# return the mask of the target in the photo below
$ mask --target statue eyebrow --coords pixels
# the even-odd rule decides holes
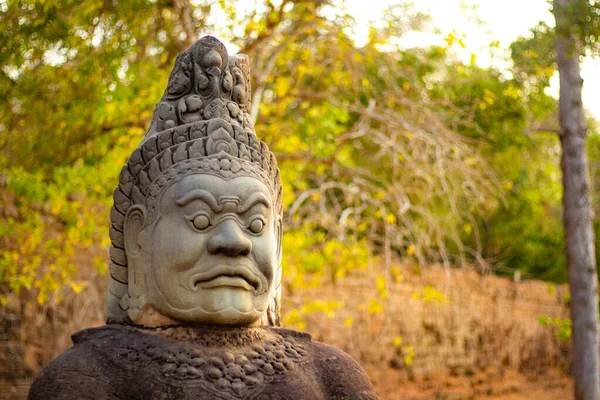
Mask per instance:
[[[248,200],[245,203],[238,207],[238,213],[242,213],[247,211],[255,205],[259,203],[264,204],[267,208],[271,208],[271,203],[267,196],[260,192],[256,192],[249,196]]]
[[[211,209],[215,212],[221,212],[223,208],[222,206],[218,204],[214,196],[209,192],[201,189],[197,189],[189,192],[185,194],[178,199],[176,199],[176,203],[180,206],[184,206],[188,204],[192,201],[198,199],[203,201],[210,206]]]

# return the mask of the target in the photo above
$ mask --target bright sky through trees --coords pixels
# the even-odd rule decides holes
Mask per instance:
[[[518,36],[529,36],[529,30],[541,20],[550,26],[554,26],[554,20],[546,0],[505,0],[501,1],[479,0],[428,0],[414,2],[416,8],[431,16],[433,28],[440,32],[409,33],[400,43],[406,47],[423,46],[431,44],[444,44],[444,38],[454,30],[459,37],[463,35],[464,48],[456,48],[457,56],[464,62],[470,62],[472,53],[476,55],[476,63],[484,67],[492,65],[502,70],[506,67],[510,54],[509,46]],[[346,5],[359,24],[357,41],[360,42],[360,36],[367,37],[370,20],[376,24],[381,18],[383,10],[393,2],[383,0],[346,0]],[[585,59],[582,66],[582,76],[584,80],[583,95],[584,106],[598,119],[600,119],[600,60]],[[556,73],[551,82],[550,95],[558,97],[558,77]],[[491,53],[489,44],[493,41],[499,41],[499,47]]]

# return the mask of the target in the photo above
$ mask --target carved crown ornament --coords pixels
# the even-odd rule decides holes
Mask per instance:
[[[171,184],[191,174],[211,174],[226,179],[242,176],[249,176],[258,179],[266,185],[271,193],[277,215],[282,213],[280,177],[275,158],[266,144],[258,139],[248,111],[250,107],[250,73],[248,56],[241,54],[229,56],[224,45],[214,37],[206,36],[178,56],[168,81],[168,86],[154,112],[151,125],[142,142],[132,154],[120,173],[118,185],[114,192],[110,218],[111,223],[110,272],[109,297],[107,312],[109,321],[131,323],[127,313],[127,302],[120,301],[127,297],[128,283],[128,268],[124,242],[124,229],[125,215],[130,207],[137,204],[146,206],[148,224],[157,216],[157,200],[162,192]]]

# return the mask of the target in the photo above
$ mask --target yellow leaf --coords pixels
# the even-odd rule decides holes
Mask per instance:
[[[276,93],[278,97],[284,97],[288,91],[289,87],[289,78],[285,78],[281,77],[276,80]]]
[[[451,47],[453,45],[456,40],[456,31],[453,30],[453,31],[448,34],[444,40],[447,44],[447,47]]]
[[[370,314],[380,314],[383,312],[383,308],[382,304],[377,301],[373,299],[370,299],[368,308],[367,312]]]
[[[387,213],[386,217],[386,221],[390,224],[395,224],[397,221],[396,216],[392,213]]]
[[[296,68],[296,72],[298,73],[298,77],[301,78],[303,77],[307,70],[307,66],[301,63],[299,64],[298,64]]]
[[[469,234],[471,233],[473,228],[472,225],[467,223],[463,225],[463,229],[465,232],[465,233]]]
[[[72,290],[77,294],[81,292],[83,290],[84,286],[83,284],[75,283],[76,282],[71,282],[70,285]]]
[[[402,337],[396,336],[394,339],[393,343],[394,347],[398,347],[402,344],[403,340]]]
[[[111,243],[110,237],[108,236],[104,236],[101,241],[101,246],[104,248],[108,247]]]
[[[488,89],[484,89],[484,94],[487,96],[492,98],[496,98],[496,94],[490,90]]]
[[[390,270],[392,276],[395,282],[399,282],[398,283],[403,281],[403,277],[401,269],[397,267],[392,267]]]

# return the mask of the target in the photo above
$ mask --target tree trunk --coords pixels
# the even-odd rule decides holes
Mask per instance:
[[[576,2],[585,0],[554,0],[554,11],[557,37],[556,42],[558,68],[560,76],[560,114],[562,157],[561,162],[563,186],[563,222],[565,235],[567,263],[570,283],[573,355],[573,370],[576,400],[600,400],[600,393],[597,332],[598,308],[597,281],[594,247],[594,239],[586,147],[586,138],[587,132],[581,95],[582,81],[580,74],[579,61],[580,54],[579,39],[571,31],[568,7]]]

